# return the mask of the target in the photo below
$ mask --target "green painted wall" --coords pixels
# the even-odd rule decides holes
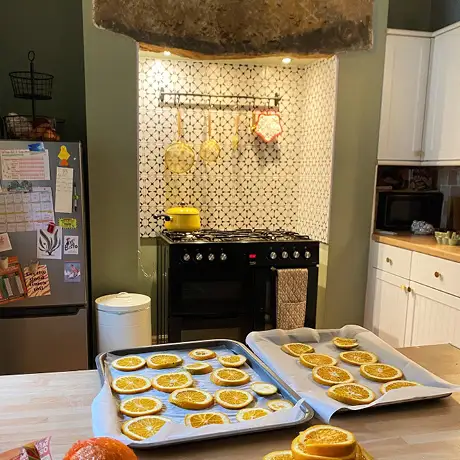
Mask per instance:
[[[0,5],[0,116],[11,112],[31,114],[31,102],[14,98],[9,77],[10,71],[28,70],[29,66],[27,56],[29,50],[34,50],[36,54],[36,70],[55,75],[54,83],[53,100],[36,103],[38,114],[66,119],[62,132],[63,140],[85,140],[85,98],[82,17],[82,0],[1,0]]]
[[[388,25],[389,28],[425,31],[432,31],[431,17],[432,0],[390,0],[389,4]],[[441,0],[434,0],[435,3]]]
[[[432,18],[432,30],[437,30],[454,23],[460,21],[460,0],[432,0],[432,9],[431,14]]]
[[[84,57],[86,85],[87,139],[88,159],[91,251],[91,276],[93,297],[120,291],[138,291],[138,244],[138,152],[137,107],[138,93],[137,89],[138,75],[137,55],[138,51],[136,42],[124,36],[96,28],[92,22],[92,0],[83,0]]]
[[[364,311],[372,204],[379,132],[380,112],[386,37],[388,6],[388,0],[377,0],[374,5],[374,47],[372,51],[347,53],[339,56],[335,149],[333,166],[331,204],[330,237],[327,258],[327,288],[325,292],[325,310],[320,327],[338,327],[351,323],[362,324]]]

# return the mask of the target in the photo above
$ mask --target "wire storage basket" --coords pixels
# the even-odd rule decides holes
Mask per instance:
[[[52,99],[52,88],[54,76],[46,73],[36,72],[32,73],[27,71],[17,71],[9,73],[14,95],[14,97],[24,99],[47,100]]]
[[[3,132],[6,139],[14,139],[50,141],[59,141],[60,137],[59,132],[65,120],[44,116],[35,116],[35,118],[29,115],[10,114],[3,117]]]

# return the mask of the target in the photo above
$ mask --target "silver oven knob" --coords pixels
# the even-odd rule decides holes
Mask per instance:
[[[293,257],[294,259],[298,259],[300,257],[300,253],[298,251],[294,251],[293,253]]]
[[[201,253],[197,253],[196,255],[196,259],[197,261],[201,261],[203,259],[203,255]]]
[[[311,253],[308,251],[306,251],[304,255],[306,259],[312,258],[310,257],[312,256]]]
[[[227,255],[225,253],[221,253],[220,258],[221,261],[226,261],[227,259]]]
[[[283,251],[281,255],[281,256],[283,259],[287,259],[289,256],[288,252],[287,251]]]
[[[211,252],[208,256],[208,260],[210,261],[214,261],[215,259],[215,255],[212,253]]]
[[[275,260],[277,258],[277,254],[275,252],[271,252],[269,255],[270,259]]]
[[[183,261],[188,262],[189,262],[191,258],[190,255],[191,254],[185,253],[183,256]]]

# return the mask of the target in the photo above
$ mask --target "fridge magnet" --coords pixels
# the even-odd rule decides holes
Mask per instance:
[[[76,229],[77,227],[77,220],[74,218],[59,218],[58,221],[58,225],[64,229]]]
[[[30,266],[24,268],[24,276],[27,294],[28,297],[33,297],[46,296],[51,295],[51,291],[49,278],[47,269],[47,265],[39,265],[34,273],[31,272]]]
[[[32,192],[32,182],[28,180],[13,180],[11,181],[2,181],[2,190],[10,192],[25,192],[29,193]]]
[[[68,151],[66,146],[62,145],[60,148],[60,153],[59,151],[58,157],[60,161],[59,166],[63,166],[64,167],[69,166],[68,160],[70,157],[70,155]]]
[[[78,255],[79,249],[79,237],[77,236],[64,236],[64,255]]]
[[[37,230],[37,259],[62,259],[62,228],[58,226],[55,226],[52,232],[49,232],[45,229],[41,229]]]
[[[64,282],[74,283],[78,283],[81,282],[81,266],[80,262],[68,262],[64,263]]]
[[[1,234],[0,235],[0,252],[2,252],[7,251],[12,249],[12,246],[9,237],[8,233],[3,233]]]
[[[0,268],[0,304],[8,303],[9,302],[23,299],[26,294],[26,287],[24,281],[24,277],[20,265],[16,256],[5,258],[1,258],[7,261],[7,268]]]

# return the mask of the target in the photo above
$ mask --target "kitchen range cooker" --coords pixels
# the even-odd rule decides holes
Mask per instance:
[[[297,268],[308,269],[307,304],[305,326],[314,328],[316,324],[316,307],[319,255],[319,242],[293,232],[262,230],[236,230],[232,231],[202,230],[191,233],[163,231],[158,239],[157,343],[180,342],[187,331],[193,331],[195,337],[204,339],[206,330],[211,330],[216,337],[222,331],[235,330],[233,338],[243,341],[248,333],[254,330],[263,330],[276,328],[276,282],[278,270]]]

